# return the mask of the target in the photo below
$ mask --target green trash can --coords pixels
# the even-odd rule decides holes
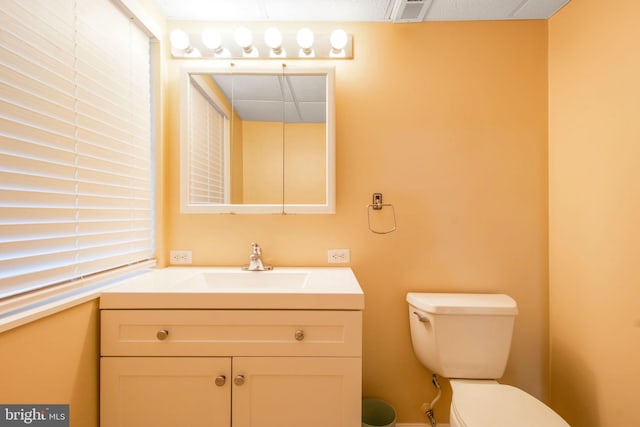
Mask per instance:
[[[396,423],[396,413],[392,406],[380,399],[364,398],[362,402],[362,427],[395,427]]]

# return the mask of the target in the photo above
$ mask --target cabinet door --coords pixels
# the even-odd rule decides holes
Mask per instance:
[[[231,371],[231,358],[222,358],[102,357],[101,362],[101,427],[174,427],[178,426],[201,427],[230,427],[231,389],[229,378]],[[221,380],[216,385],[216,378],[221,375],[226,377],[226,382],[220,386]]]
[[[235,357],[233,361],[233,427],[361,427],[361,358],[267,357]]]

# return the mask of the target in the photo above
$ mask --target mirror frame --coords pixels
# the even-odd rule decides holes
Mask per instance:
[[[336,206],[335,151],[335,67],[304,63],[260,62],[249,61],[240,63],[221,61],[200,62],[196,65],[185,65],[181,66],[180,86],[180,213],[250,214],[334,214]],[[327,105],[326,118],[326,151],[325,166],[326,170],[325,185],[325,203],[321,204],[233,204],[229,203],[211,204],[189,204],[188,190],[189,163],[188,146],[188,134],[190,115],[191,74],[261,74],[282,75],[283,64],[285,68],[285,73],[294,74],[326,74],[327,84],[326,101]]]

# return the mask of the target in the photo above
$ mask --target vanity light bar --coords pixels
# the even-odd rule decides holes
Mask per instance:
[[[311,28],[307,27],[282,31],[274,26],[261,30],[252,30],[245,26],[232,27],[228,26],[217,28],[213,25],[197,30],[187,30],[176,28],[170,31],[169,37],[172,57],[194,59],[240,59],[244,58],[259,59],[283,58],[290,59],[353,59],[353,40],[351,35],[342,29],[335,29],[328,31],[315,31]]]

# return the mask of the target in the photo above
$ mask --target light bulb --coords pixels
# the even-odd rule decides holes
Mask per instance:
[[[269,27],[265,32],[264,36],[265,42],[271,49],[269,53],[270,57],[285,57],[286,53],[282,46],[283,37],[281,32],[275,27]]]
[[[308,28],[301,28],[297,33],[297,42],[299,46],[303,49],[310,49],[313,45],[314,39],[314,35],[312,31]]]
[[[220,48],[222,44],[221,34],[216,30],[212,28],[208,28],[203,31],[201,36],[203,44],[209,49],[216,50]]]
[[[170,40],[171,44],[175,49],[182,50],[188,50],[190,43],[188,34],[185,31],[177,29],[179,30],[173,30],[170,34]]]
[[[346,55],[345,48],[347,44],[348,40],[347,34],[344,30],[340,29],[335,29],[332,33],[330,37],[330,41],[331,47],[329,51],[329,56],[335,58],[344,58]]]
[[[238,27],[234,34],[234,38],[236,42],[243,50],[242,57],[259,57],[259,53],[257,48],[252,45],[252,35],[249,29],[245,27]]]
[[[264,36],[265,42],[270,48],[275,49],[280,48],[282,44],[283,39],[282,34],[276,27],[271,27],[266,30]]]
[[[214,56],[218,58],[227,58],[231,56],[230,51],[222,46],[222,38],[219,31],[212,28],[208,28],[203,31],[201,36],[202,42],[208,49],[214,50]]]
[[[298,31],[296,39],[299,46],[300,46],[299,55],[301,57],[314,57],[315,55],[313,48],[314,36],[313,32],[308,28],[303,28]]]
[[[252,35],[249,29],[245,27],[240,27],[235,30],[234,37],[237,44],[244,49],[251,47],[252,41]]]
[[[348,39],[347,34],[344,30],[340,29],[335,29],[332,33],[330,37],[330,42],[332,47],[336,50],[340,50],[344,49],[347,43]]]

